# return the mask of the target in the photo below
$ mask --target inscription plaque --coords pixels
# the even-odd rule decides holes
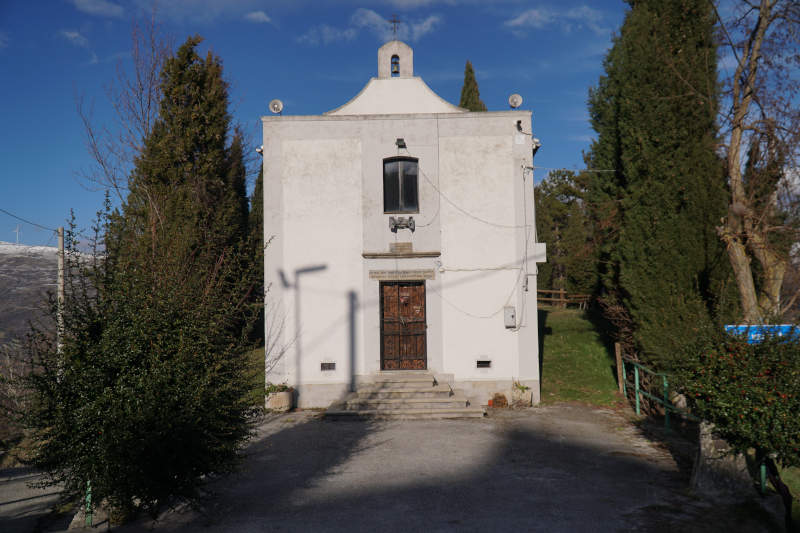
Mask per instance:
[[[435,279],[435,271],[432,269],[423,269],[419,270],[369,270],[369,278],[374,280],[387,281],[423,280]]]

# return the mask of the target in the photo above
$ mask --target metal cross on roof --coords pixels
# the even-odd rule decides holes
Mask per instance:
[[[398,19],[396,14],[395,13],[389,21],[392,24],[394,37],[396,40],[397,34],[398,25],[401,21]]]

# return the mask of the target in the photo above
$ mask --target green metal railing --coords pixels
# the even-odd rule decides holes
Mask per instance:
[[[628,365],[633,366],[634,381],[635,411],[637,415],[641,415],[641,396],[646,397],[658,403],[664,407],[664,423],[666,431],[670,431],[670,411],[686,419],[699,422],[700,420],[685,410],[674,406],[669,398],[669,387],[668,374],[661,372],[657,372],[638,362],[628,358],[622,357],[622,379],[623,393],[627,398],[627,369]],[[662,387],[662,398],[641,387],[640,372],[645,372],[653,376],[657,383],[660,377]],[[767,475],[765,462],[761,461],[759,468],[759,476],[760,490],[763,495],[766,491],[766,485]]]
[[[663,406],[664,410],[664,424],[667,431],[671,429],[670,422],[670,413],[674,413],[690,420],[698,421],[698,419],[685,410],[677,407],[673,405],[669,398],[669,385],[668,374],[655,371],[640,363],[631,359],[623,357],[622,373],[623,383],[623,393],[627,396],[628,366],[632,366],[634,375],[634,385],[635,411],[637,415],[641,415],[641,398],[645,397]],[[642,388],[640,376],[642,371],[654,377],[655,382],[661,382],[661,395],[654,394],[648,390]]]
[[[85,522],[86,526],[93,526],[93,517],[92,494],[91,481],[87,481],[87,486],[85,498]]]

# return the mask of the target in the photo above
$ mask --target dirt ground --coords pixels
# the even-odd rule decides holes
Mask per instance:
[[[689,493],[687,467],[673,446],[666,446],[631,422],[626,412],[572,405],[559,405],[521,410],[495,410],[485,419],[432,421],[328,421],[311,411],[266,416],[248,448],[241,473],[214,480],[209,485],[210,493],[201,510],[180,509],[163,514],[156,522],[144,519],[114,530],[123,531],[503,531],[537,531],[750,532],[783,530],[757,505],[734,505],[704,500]],[[29,525],[52,531],[64,529],[64,519],[26,509],[27,522],[20,521],[13,499],[3,487],[0,491],[0,531],[23,531]]]

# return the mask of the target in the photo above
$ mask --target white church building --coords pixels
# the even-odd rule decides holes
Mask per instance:
[[[320,116],[271,115],[263,117],[264,212],[266,303],[267,381],[294,386],[298,407],[327,407],[360,385],[395,374],[428,374],[464,395],[472,405],[484,405],[496,393],[510,394],[514,381],[532,388],[534,404],[540,399],[540,371],[536,287],[537,263],[545,262],[545,244],[536,241],[532,167],[531,111],[470,112],[446,102],[413,73],[413,49],[399,41],[390,41],[378,50],[378,74],[349,102]]]

